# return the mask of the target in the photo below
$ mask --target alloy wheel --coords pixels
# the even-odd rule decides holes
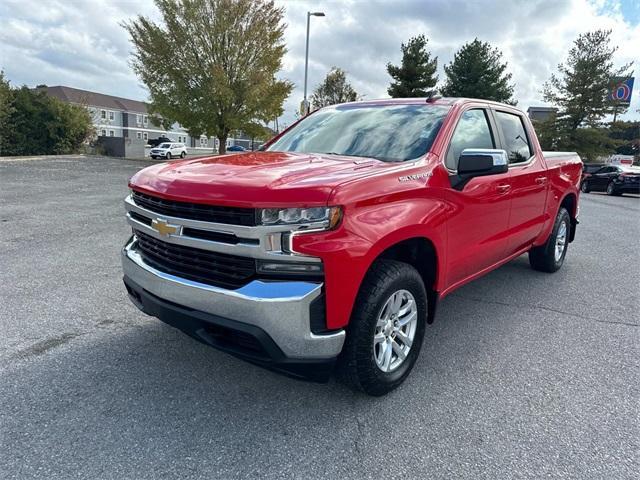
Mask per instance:
[[[417,328],[418,318],[417,304],[414,297],[408,290],[398,290],[391,295],[385,303],[381,310],[377,321],[373,340],[374,354],[376,364],[381,371],[388,373],[397,369],[405,360],[410,352]]]

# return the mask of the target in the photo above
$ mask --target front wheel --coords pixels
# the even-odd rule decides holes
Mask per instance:
[[[362,284],[348,329],[344,348],[339,361],[339,375],[349,386],[374,396],[381,396],[398,387],[408,376],[418,357],[423,340],[427,313],[427,295],[421,276],[415,268],[408,264],[392,260],[378,260],[371,268]]]
[[[545,272],[552,273],[560,269],[564,261],[569,241],[571,225],[570,215],[565,208],[560,208],[550,235],[544,245],[532,248],[529,252],[529,260],[530,264],[533,269]]]
[[[170,152],[169,151],[166,155],[166,159],[169,160],[173,157],[172,156]]]
[[[588,193],[591,191],[586,180],[584,181],[583,181],[580,188],[582,193]]]

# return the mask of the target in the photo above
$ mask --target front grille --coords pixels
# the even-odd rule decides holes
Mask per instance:
[[[254,259],[208,251],[169,243],[160,240],[136,230],[135,234],[138,240],[139,251],[146,263],[152,267],[163,272],[198,282],[220,287],[234,289],[239,288],[249,282],[255,277],[256,271]]]
[[[133,199],[136,204],[153,212],[169,216],[202,221],[235,225],[250,226],[256,226],[256,210],[252,208],[248,208],[215,206],[168,200],[134,191],[132,195]]]

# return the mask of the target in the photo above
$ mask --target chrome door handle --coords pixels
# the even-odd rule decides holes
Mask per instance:
[[[546,183],[547,178],[545,177],[537,177],[535,180],[535,181],[537,184],[542,185]]]
[[[511,185],[507,184],[499,184],[501,185],[497,185],[496,190],[500,193],[506,193],[511,189]]]

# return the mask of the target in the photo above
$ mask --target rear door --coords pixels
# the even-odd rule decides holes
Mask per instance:
[[[452,286],[486,269],[503,259],[506,255],[508,223],[511,199],[508,173],[472,178],[461,190],[447,189],[447,199],[453,213],[447,222],[448,251],[447,260],[447,285]],[[493,149],[498,145],[494,124],[486,108],[471,107],[462,113],[451,137],[445,159],[445,164],[451,175],[455,174],[459,157],[463,150],[469,148]]]
[[[610,181],[615,177],[618,172],[618,168],[614,166],[609,166],[603,168],[594,174],[590,180],[589,185],[592,190],[605,191]]]
[[[527,131],[527,123],[521,114],[514,110],[495,108],[493,113],[498,130],[501,147],[508,153],[511,191],[511,210],[509,224],[509,241],[507,254],[511,255],[531,244],[539,235],[545,222],[546,200],[549,181],[547,177],[546,165],[540,153],[536,153],[532,140],[532,132]]]

